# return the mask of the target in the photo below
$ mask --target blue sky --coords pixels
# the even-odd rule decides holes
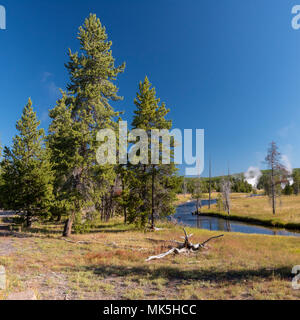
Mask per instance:
[[[283,154],[287,155],[293,167],[300,167],[300,32],[291,28],[291,9],[298,1],[276,0],[228,0],[224,1],[212,0],[154,0],[150,1],[136,0],[45,0],[41,1],[25,0],[0,0],[0,5],[5,6],[7,13],[7,31],[0,30],[0,131],[2,144],[9,145],[15,132],[15,125],[30,95],[43,127],[47,128],[49,123],[47,115],[48,109],[53,107],[59,95],[58,88],[65,88],[68,78],[64,65],[67,61],[67,49],[78,50],[76,35],[78,28],[90,12],[96,13],[106,27],[110,38],[113,42],[113,54],[118,64],[125,61],[127,65],[125,73],[118,78],[118,85],[124,100],[114,105],[116,109],[126,111],[125,117],[130,123],[134,107],[133,101],[140,81],[147,75],[157,90],[157,94],[171,110],[170,114],[174,127],[184,129],[205,129],[206,169],[203,175],[207,175],[208,155],[212,157],[214,175],[227,173],[228,161],[232,172],[244,172],[251,166],[261,166],[269,142],[276,140]]]

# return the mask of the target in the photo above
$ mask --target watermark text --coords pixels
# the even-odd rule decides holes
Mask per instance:
[[[193,140],[193,129],[187,129],[183,130],[175,129],[171,131],[164,129],[153,129],[149,132],[142,129],[135,129],[128,132],[128,126],[126,121],[120,121],[119,126],[119,132],[109,129],[100,130],[97,135],[97,141],[102,143],[97,150],[97,160],[98,164],[103,165],[110,164],[114,165],[118,163],[125,165],[130,162],[133,165],[141,164],[146,165],[157,165],[161,164],[166,165],[173,163],[176,165],[186,164],[185,172],[187,176],[196,176],[201,174],[204,170],[204,129],[196,129],[196,136]]]
[[[296,265],[298,266],[294,266],[292,270],[292,274],[295,275],[295,276],[292,281],[292,288],[295,290],[300,290],[300,265]]]
[[[4,6],[0,5],[0,30],[5,30],[6,28],[6,10]]]

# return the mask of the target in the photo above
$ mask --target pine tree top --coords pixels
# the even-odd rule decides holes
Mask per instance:
[[[23,110],[21,118],[16,124],[16,128],[18,131],[20,133],[13,138],[13,146],[12,150],[15,156],[23,157],[27,157],[34,156],[39,157],[42,152],[43,146],[43,140],[45,136],[44,129],[39,128],[40,122],[37,118],[35,111],[33,110],[31,98],[29,98],[27,103]]]
[[[70,82],[67,87],[69,96],[73,96],[72,102],[74,105],[73,113],[77,113],[83,110],[89,115],[93,114],[90,122],[94,121],[95,124],[109,122],[118,115],[109,104],[110,100],[115,101],[123,99],[118,94],[118,88],[114,83],[119,73],[123,73],[125,68],[125,63],[117,67],[115,65],[115,60],[111,51],[112,42],[108,40],[108,36],[105,28],[95,14],[91,14],[85,21],[83,25],[79,28],[78,39],[80,43],[80,49],[81,53],[75,52],[74,54],[69,48],[69,54],[70,62],[66,64],[70,77]]]
[[[172,120],[166,120],[165,117],[170,111],[170,110],[166,108],[165,102],[160,105],[160,99],[156,97],[156,91],[150,82],[147,76],[146,76],[143,82],[140,82],[139,87],[139,91],[134,101],[137,108],[134,112],[135,114],[132,124],[132,127],[146,130],[157,129],[166,129],[170,130],[172,126]]]

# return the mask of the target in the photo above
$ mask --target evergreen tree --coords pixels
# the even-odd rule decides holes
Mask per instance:
[[[141,205],[136,211],[137,216],[146,217],[151,216],[151,228],[154,229],[155,225],[155,218],[161,216],[173,214],[175,210],[173,204],[180,182],[180,178],[175,176],[176,168],[173,161],[169,164],[163,164],[161,151],[159,152],[159,164],[139,164],[134,167],[134,172],[140,183],[139,194],[140,198],[143,201]],[[164,103],[160,105],[160,99],[156,98],[156,92],[146,76],[144,81],[139,83],[139,91],[134,102],[136,107],[135,114],[132,124],[133,129],[142,129],[146,131],[148,136],[148,158],[151,159],[151,130],[157,129],[161,130],[165,129],[169,131],[172,127],[172,121],[165,118],[169,112]],[[173,149],[170,153],[171,159],[173,156]],[[161,150],[161,139],[158,146]],[[174,142],[170,145],[174,147]]]
[[[54,189],[55,201],[52,207],[52,214],[57,217],[57,221],[61,219],[62,215],[67,215],[69,224],[65,228],[70,228],[69,232],[70,232],[75,216],[76,210],[76,206],[80,200],[80,195],[79,190],[76,190],[76,171],[73,169],[80,166],[79,165],[82,161],[79,150],[81,139],[80,128],[80,123],[74,123],[72,119],[72,106],[66,107],[66,100],[67,98],[66,93],[63,93],[63,97],[58,101],[56,107],[50,111],[50,116],[53,120],[49,128],[49,134],[47,138],[48,145],[51,152],[51,160],[55,174],[54,185]]]
[[[25,107],[21,118],[17,123],[16,128],[20,134],[14,137],[12,149],[5,147],[4,154],[4,159],[2,163],[3,191],[6,208],[18,211],[24,213],[26,220],[27,228],[32,226],[33,217],[40,217],[48,215],[50,206],[53,199],[52,188],[53,174],[49,159],[49,154],[44,145],[44,130],[39,128],[40,123],[37,119],[36,114],[33,109],[31,100],[29,99],[28,103]]]
[[[300,174],[299,169],[294,169],[293,172],[292,179],[293,177],[293,182],[294,182],[292,186],[293,187],[293,191],[295,195],[298,195],[300,190]]]
[[[50,114],[53,121],[50,127],[49,147],[54,150],[52,159],[57,169],[56,174],[57,190],[66,190],[59,195],[68,203],[74,203],[73,207],[68,212],[68,218],[65,225],[64,236],[70,236],[73,222],[76,214],[81,214],[83,209],[94,205],[104,210],[112,210],[110,205],[113,194],[113,188],[116,178],[114,165],[98,166],[96,162],[96,152],[99,145],[96,138],[97,134],[100,129],[110,128],[115,130],[117,126],[116,118],[120,114],[115,112],[109,103],[122,99],[117,95],[118,89],[114,83],[119,73],[124,72],[125,64],[115,68],[115,63],[111,49],[112,44],[108,39],[105,28],[96,16],[91,14],[85,21],[84,25],[79,28],[78,39],[80,43],[81,54],[69,52],[69,62],[66,66],[70,76],[70,82],[64,95]],[[64,120],[65,116],[67,120],[67,129]]]
[[[293,187],[289,184],[291,183],[287,182],[283,190],[283,194],[286,195],[292,195],[294,190],[293,191]]]
[[[146,224],[148,217],[148,213],[145,211],[141,211],[141,208],[143,208],[145,200],[140,196],[145,189],[144,181],[141,177],[141,172],[137,173],[137,166],[133,166],[129,164],[125,167],[121,167],[120,174],[122,181],[122,193],[118,200],[119,203],[123,209],[124,219],[125,223],[134,223],[137,227],[141,228]]]

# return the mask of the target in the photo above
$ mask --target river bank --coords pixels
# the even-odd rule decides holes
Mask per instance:
[[[228,220],[242,222],[250,224],[264,226],[264,227],[279,228],[296,231],[300,231],[300,223],[286,222],[281,221],[276,218],[270,219],[257,218],[241,215],[236,214],[232,214],[228,215],[227,213],[223,212],[218,212],[206,210],[201,213],[201,215],[212,217],[216,217],[226,219],[230,219]]]
[[[263,225],[261,222],[257,223],[250,221],[246,219],[245,220],[237,218],[236,220],[230,216],[224,213],[204,212],[205,209],[208,205],[208,200],[202,200],[202,213],[197,214],[193,214],[196,209],[196,205],[195,201],[190,201],[177,207],[176,213],[172,216],[177,222],[177,223],[191,227],[200,229],[204,229],[212,231],[243,233],[248,234],[276,235],[283,236],[289,236],[300,237],[300,232],[295,231],[290,229],[282,228],[275,228],[273,225],[269,226]],[[212,200],[212,207],[215,202],[217,200]]]
[[[239,194],[233,193],[231,196],[231,213],[229,217],[227,213],[223,211],[219,211],[216,204],[213,203],[210,210],[204,205],[201,214],[207,216],[225,219],[230,219],[231,221],[235,221],[272,228],[282,228],[294,231],[300,231],[300,196],[281,196],[277,206],[276,215],[273,215],[268,197],[261,195],[258,197],[252,197],[248,194]],[[212,198],[216,198],[218,194],[214,193]]]

